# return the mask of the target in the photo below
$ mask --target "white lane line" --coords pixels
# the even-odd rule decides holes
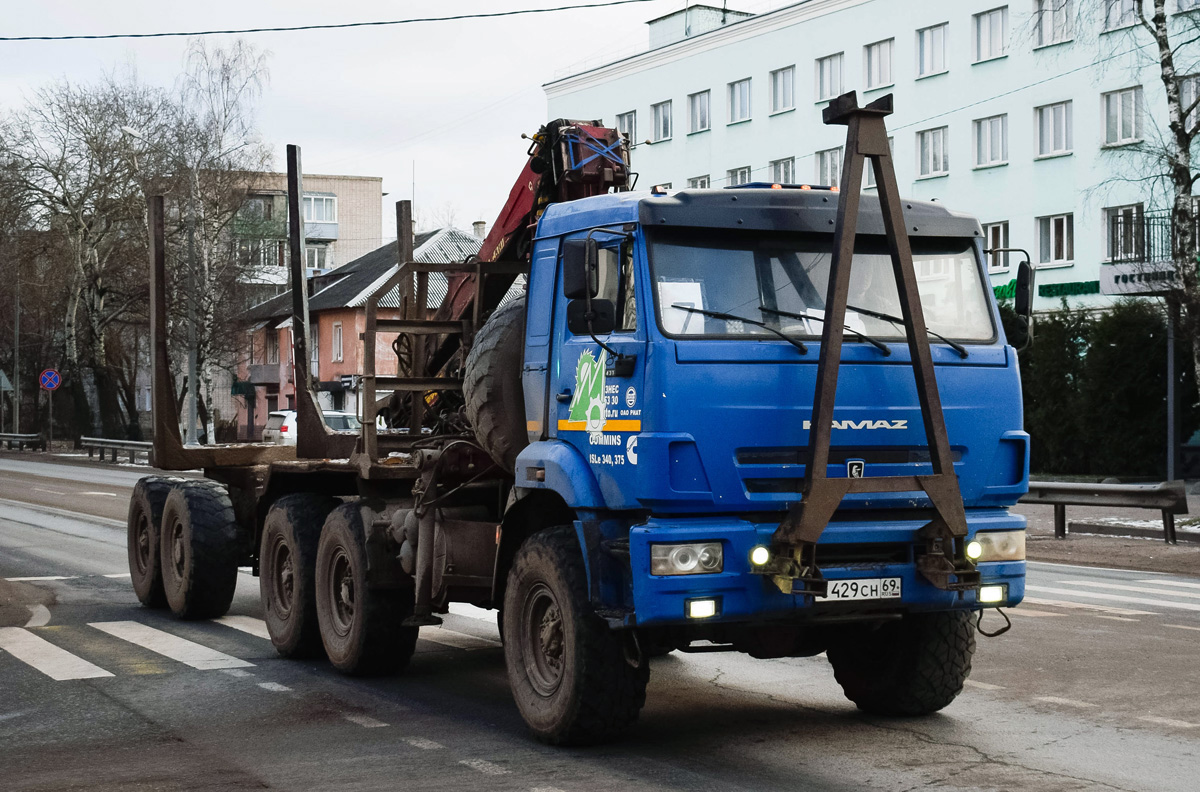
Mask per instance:
[[[74,579],[73,577],[65,576],[34,576],[30,577],[12,577],[4,579],[9,582],[33,582],[58,581]]]
[[[102,575],[103,577],[113,579],[128,578],[132,577],[130,572],[125,572],[123,573],[116,573],[106,574]]]
[[[1035,700],[1044,702],[1077,708],[1094,708],[1098,706],[1097,704],[1070,699],[1051,696],[1046,696],[1042,697],[1036,697]]]
[[[87,496],[99,496],[118,497],[117,493],[94,491],[87,491],[83,492],[77,493],[78,495]]]
[[[1165,625],[1165,627],[1194,631],[1200,631],[1200,627],[1194,626],[1183,625],[1169,624]]]
[[[1058,600],[1045,599],[1027,596],[1021,602],[1068,609],[1093,611],[1118,615],[1160,615],[1152,612],[1099,605]]]
[[[33,487],[31,491],[42,492],[57,495],[65,495],[65,492],[47,488]]]
[[[252,667],[253,664],[135,621],[116,621],[112,622],[89,623],[90,626],[113,636],[190,666],[199,670],[209,670],[246,667]]]
[[[213,620],[216,622],[240,631],[270,641],[270,635],[264,620],[242,615],[226,615]]]
[[[1140,716],[1138,719],[1145,722],[1177,728],[1187,728],[1185,729],[1195,728],[1198,724],[1180,720],[1155,716]]]
[[[51,619],[50,611],[42,604],[27,606],[31,614],[30,618],[24,627],[39,627],[48,625]]]
[[[511,772],[506,768],[482,759],[466,759],[458,761],[461,764],[469,767],[487,775],[501,775],[508,774]]]
[[[563,790],[553,787],[535,787],[530,790],[530,792],[563,792]]]
[[[1155,584],[1165,586],[1174,586],[1195,589],[1200,589],[1200,583],[1196,583],[1184,581],[1165,579],[1141,579],[1134,582],[1141,583]]]
[[[1007,615],[1016,615],[1027,616],[1036,618],[1051,617],[1062,617],[1066,614],[1046,611],[1035,610],[1021,607],[1006,610]]]
[[[501,643],[499,641],[449,630],[443,627],[425,627],[419,633],[420,638],[450,647],[471,650],[499,647]]]
[[[0,648],[8,652],[21,661],[57,681],[92,678],[113,677],[113,674],[61,648],[22,628],[12,627],[0,628]]]
[[[229,669],[223,669],[221,672],[236,678],[253,678],[255,675],[240,668],[231,668]]]
[[[1126,622],[1139,622],[1139,619],[1124,617],[1099,614],[1094,614],[1094,618]]]
[[[1004,686],[980,682],[968,679],[963,682],[967,686],[990,691],[999,690],[1003,690]]]
[[[404,742],[412,746],[422,750],[429,750],[444,749],[443,745],[435,741],[423,738],[414,737],[404,738]]]
[[[1127,603],[1200,612],[1200,603],[1190,603],[1174,602],[1106,593],[1030,585],[1026,585],[1026,589],[1051,594],[1092,598]]]
[[[271,682],[258,683],[258,687],[273,692],[289,692],[293,689],[279,683]]]
[[[344,714],[344,719],[348,721],[356,724],[365,728],[378,728],[388,726],[388,724],[368,716],[356,714]]]
[[[1150,593],[1155,595],[1181,597],[1189,599],[1200,599],[1200,593],[1166,590],[1159,588],[1152,588],[1144,586],[1135,586],[1087,580],[1060,580],[1058,585],[1082,585],[1096,588],[1139,593]]]

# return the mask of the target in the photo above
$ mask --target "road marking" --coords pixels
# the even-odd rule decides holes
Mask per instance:
[[[968,679],[964,681],[964,685],[984,690],[994,691],[995,690],[1003,690],[1005,686],[1001,686],[993,684],[980,682]]]
[[[122,573],[115,573],[107,574],[101,575],[106,578],[112,579],[131,578],[131,572],[124,572]]]
[[[443,745],[432,740],[416,737],[404,738],[404,742],[412,746],[422,750],[429,750],[444,749]]]
[[[1028,603],[1069,609],[1095,611],[1118,615],[1160,615],[1156,613],[1115,607],[1066,601],[1045,599],[1033,597],[1025,597],[1022,603]]]
[[[251,678],[255,675],[239,668],[231,668],[229,669],[223,669],[222,672],[236,678]]]
[[[65,495],[65,492],[46,488],[33,487],[31,491],[42,492],[57,495]]]
[[[497,640],[479,637],[446,629],[442,627],[425,627],[419,633],[420,638],[450,647],[471,650],[499,647],[501,643]]]
[[[389,726],[388,724],[368,716],[355,714],[345,714],[343,717],[348,721],[366,728],[376,728]]]
[[[1033,610],[1021,607],[1005,611],[1009,615],[1015,615],[1028,616],[1037,618],[1050,617],[1062,617],[1066,614],[1046,611]]]
[[[1200,589],[1200,583],[1195,583],[1183,581],[1152,579],[1145,579],[1141,580],[1137,580],[1138,583],[1147,583],[1168,586],[1174,586],[1197,589]]]
[[[465,765],[482,773],[488,775],[502,775],[511,773],[507,768],[482,759],[467,759],[459,761],[459,764]]]
[[[240,631],[270,641],[270,635],[264,620],[242,615],[226,615],[213,620],[216,622]]]
[[[1119,602],[1152,606],[1200,612],[1200,604],[1175,602],[1105,593],[1031,585],[1027,585],[1026,589],[1045,593],[1108,600]]]
[[[1178,728],[1195,728],[1197,724],[1185,721],[1174,719],[1155,716],[1140,716],[1138,719],[1145,722]]]
[[[77,493],[78,495],[85,496],[99,496],[118,497],[117,493],[94,491],[86,491]]]
[[[563,790],[553,787],[537,787],[531,789],[530,792],[563,792]]]
[[[0,648],[8,652],[21,661],[57,681],[94,678],[113,677],[112,673],[70,653],[22,628],[8,627],[0,629]]]
[[[1141,620],[1137,619],[1124,617],[1099,614],[1094,614],[1094,618],[1098,618],[1108,620],[1112,620],[1126,622],[1138,622]]]
[[[1195,631],[1200,631],[1200,627],[1184,625],[1166,624],[1165,627],[1169,627],[1179,629]]]
[[[253,667],[253,664],[135,621],[117,621],[113,622],[89,623],[90,626],[116,637],[200,670],[211,670],[244,667]]]
[[[11,582],[34,582],[59,581],[73,579],[72,577],[64,576],[35,576],[31,577],[14,577],[6,578],[6,581]]]
[[[48,625],[51,619],[51,614],[47,607],[41,604],[27,606],[32,616],[24,627],[39,627]]]
[[[263,682],[258,684],[259,687],[272,692],[289,692],[293,689],[279,683],[271,682]]]
[[[1097,704],[1070,699],[1051,696],[1046,696],[1042,697],[1036,697],[1035,700],[1049,703],[1078,708],[1094,708],[1098,706]]]
[[[1081,585],[1098,588],[1139,593],[1149,593],[1159,595],[1167,595],[1192,599],[1200,599],[1200,593],[1196,593],[1159,589],[1142,586],[1134,586],[1096,581],[1077,580],[1058,581],[1060,585]]]

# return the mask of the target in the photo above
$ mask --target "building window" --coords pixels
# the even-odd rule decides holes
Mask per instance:
[[[304,218],[305,222],[337,222],[336,205],[336,198],[332,196],[315,196],[305,195],[303,199]]]
[[[948,127],[939,128],[917,132],[917,144],[919,160],[918,165],[918,172],[920,177],[928,177],[946,175],[949,171],[949,161],[947,141],[948,135]]]
[[[246,200],[240,211],[241,218],[248,222],[264,222],[272,220],[273,214],[273,198],[269,196],[250,196]]]
[[[771,179],[774,184],[790,184],[794,183],[795,177],[795,158],[786,158],[770,162]]]
[[[843,93],[843,53],[839,53],[816,60],[816,72],[817,96],[819,101],[831,99]]]
[[[1037,128],[1037,152],[1039,157],[1052,156],[1070,153],[1072,149],[1072,102],[1068,101],[1035,108],[1035,117]]]
[[[1004,221],[983,225],[985,245],[989,251],[1009,247],[1009,223]],[[1009,253],[989,253],[987,263],[989,272],[1007,271],[1009,267]]]
[[[618,131],[626,137],[631,142],[635,140],[636,136],[636,111],[631,111],[616,115],[616,124]]]
[[[1063,266],[1073,264],[1073,214],[1067,214],[1037,218],[1039,241],[1039,264],[1046,266]]]
[[[941,73],[946,71],[946,42],[948,22],[922,29],[917,31],[917,66],[918,78]]]
[[[892,71],[892,65],[894,38],[867,45],[864,49],[864,69],[866,77],[866,89],[871,90],[893,84]]]
[[[1003,56],[1006,50],[1007,34],[1007,6],[978,14],[973,16],[974,33],[973,52],[975,62],[985,61]]]
[[[319,325],[314,323],[308,328],[311,335],[309,340],[310,348],[310,363],[312,372],[315,374],[319,363]]]
[[[701,92],[689,95],[688,99],[689,115],[689,134],[710,129],[710,91]]]
[[[343,346],[342,323],[338,322],[332,324],[331,343],[331,360],[335,362],[339,362],[343,361]]]
[[[794,108],[794,65],[770,72],[771,90],[771,113],[777,113]]]
[[[1105,208],[1106,243],[1106,260],[1117,262],[1124,261],[1143,261],[1144,238],[1142,217],[1143,213],[1143,204],[1130,205]]]
[[[1002,164],[1007,162],[1007,114],[974,120],[975,154],[975,166],[980,167]]]
[[[748,166],[732,169],[727,171],[727,184],[730,186],[739,186],[749,183],[751,178],[751,168]]]
[[[835,148],[816,152],[815,158],[816,162],[816,178],[817,184],[825,186],[840,186],[840,177],[843,158],[843,151],[842,147]]]
[[[1188,75],[1180,78],[1179,86],[1181,107],[1186,119],[1185,124],[1186,129],[1190,132],[1196,128],[1199,116],[1197,105],[1200,98],[1200,75]],[[1195,1],[1200,5],[1200,0]]]
[[[1136,87],[1103,94],[1103,102],[1105,117],[1105,145],[1122,145],[1138,141],[1141,137],[1141,101],[1142,88]]]
[[[279,345],[278,330],[269,325],[266,329],[266,340],[265,344],[266,348],[266,364],[279,364]]]
[[[668,140],[672,137],[672,101],[668,101],[652,105],[651,108],[653,123],[653,141],[658,142]]]
[[[1136,9],[1135,0],[1105,0],[1105,30],[1112,30],[1133,24],[1136,18]]]
[[[865,182],[865,187],[869,188],[873,188],[877,186],[873,165],[869,159],[864,162]],[[889,150],[893,158],[893,169],[895,164],[894,155],[894,137],[890,136],[888,138]]]
[[[750,92],[751,82],[750,77],[728,84],[728,103],[729,111],[728,120],[730,124],[751,119],[751,97]]]
[[[1036,46],[1045,46],[1070,40],[1073,33],[1073,0],[1035,0],[1035,38]]]
[[[322,269],[326,268],[328,259],[328,245],[305,245],[306,265],[309,268]]]
[[[710,176],[706,174],[701,176],[693,177],[688,179],[688,189],[708,189],[710,186]]]

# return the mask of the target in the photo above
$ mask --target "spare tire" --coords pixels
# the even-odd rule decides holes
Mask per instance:
[[[498,308],[478,332],[466,363],[464,385],[465,408],[478,442],[505,471],[514,473],[517,455],[528,443],[521,377],[525,323],[526,300],[522,297]]]

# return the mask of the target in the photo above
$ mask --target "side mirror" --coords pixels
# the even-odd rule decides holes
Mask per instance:
[[[599,286],[598,244],[595,239],[588,238],[564,241],[563,264],[564,294],[569,299],[574,300],[594,297],[598,294]]]
[[[1032,267],[1028,261],[1022,261],[1018,267],[1014,299],[1015,303],[1015,311],[1019,317],[1027,319],[1031,316],[1032,294]]]
[[[612,301],[605,299],[591,299],[589,308],[592,313],[590,325],[588,319],[589,307],[585,299],[572,299],[567,306],[567,328],[573,335],[606,335],[612,333],[615,328],[615,309]]]

